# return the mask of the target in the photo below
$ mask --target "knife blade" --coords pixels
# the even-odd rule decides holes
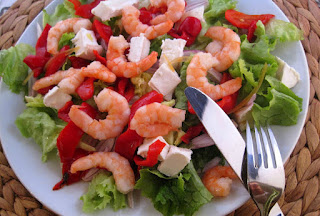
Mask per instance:
[[[241,135],[228,116],[212,99],[198,89],[191,87],[187,87],[185,90],[185,94],[192,107],[205,128],[208,134],[214,141],[216,145],[227,161],[239,178],[246,189],[248,189],[247,182],[247,170],[246,149],[246,145],[244,140]],[[276,204],[272,209],[269,214],[269,216],[279,216],[283,215],[283,214],[278,204]]]

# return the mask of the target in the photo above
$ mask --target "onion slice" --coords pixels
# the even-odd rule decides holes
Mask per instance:
[[[187,12],[199,7],[204,6],[206,8],[209,3],[208,0],[186,0],[187,6],[185,8],[185,12]]]
[[[199,136],[198,136],[191,140],[192,145],[191,149],[197,149],[206,147],[210,146],[215,145],[215,143],[208,134],[204,133],[206,134],[203,134]]]

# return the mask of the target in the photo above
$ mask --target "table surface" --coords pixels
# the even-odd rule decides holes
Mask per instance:
[[[286,177],[286,187],[285,192],[281,198],[279,204],[285,215],[299,215],[316,216],[320,215],[320,195],[319,191],[320,175],[320,147],[319,143],[320,129],[320,72],[319,68],[320,46],[320,10],[315,0],[273,0],[292,22],[298,27],[304,31],[305,38],[302,43],[305,50],[308,62],[310,77],[310,94],[309,109],[304,128],[293,152],[285,165]],[[0,215],[33,215],[35,216],[56,215],[47,209],[29,193],[19,181],[7,161],[0,144]],[[6,49],[15,44],[26,27],[33,19],[51,0],[0,0],[0,49]],[[251,199],[246,204],[228,215],[259,215],[258,210]]]

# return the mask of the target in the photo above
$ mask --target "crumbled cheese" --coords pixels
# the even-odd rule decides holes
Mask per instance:
[[[205,6],[201,6],[196,8],[195,8],[189,11],[185,12],[181,18],[181,23],[185,18],[190,17],[194,17],[198,19],[202,22],[205,22],[204,16],[204,12]]]
[[[181,81],[181,80],[176,71],[172,71],[167,64],[162,64],[154,74],[148,84],[153,90],[155,90],[163,95],[166,100],[171,100],[174,90]]]
[[[103,50],[102,46],[97,43],[97,40],[95,36],[93,31],[85,29],[86,28],[81,28],[80,30],[72,40],[72,41],[77,49],[75,55],[78,57],[85,58],[83,59],[93,60],[96,58],[93,52],[94,50],[98,51],[99,54],[101,54]]]
[[[56,86],[50,90],[49,91],[44,97],[43,101],[45,106],[54,108],[59,110],[60,109],[69,101],[71,101],[72,97],[64,92],[57,86]]]
[[[162,136],[159,136],[155,138],[145,138],[143,143],[138,149],[137,154],[145,158],[147,157],[147,155],[150,145],[157,141],[158,140],[166,144],[164,148],[162,150],[158,157],[158,160],[161,161],[165,160],[166,157],[169,150],[169,145],[164,139]]]
[[[277,78],[285,85],[289,88],[291,88],[293,87],[299,82],[300,78],[300,74],[293,68],[288,65],[288,64],[278,57],[277,56],[277,60],[279,65],[278,70],[276,74]]]
[[[148,56],[150,48],[150,41],[143,35],[145,34],[140,34],[140,36],[138,37],[132,37],[130,43],[130,50],[128,56],[128,60],[132,62],[138,62]]]
[[[172,61],[175,59],[183,56],[183,51],[186,44],[186,40],[180,39],[166,39],[162,41],[162,43],[161,47],[162,51],[161,56],[159,61],[160,63],[160,65],[164,63],[169,63],[166,61]],[[173,64],[173,67],[176,67],[180,64],[177,62]]]

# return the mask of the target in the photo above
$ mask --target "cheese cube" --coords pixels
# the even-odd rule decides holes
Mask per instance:
[[[130,5],[134,5],[138,3],[140,1],[138,0],[108,0],[106,1],[101,1],[96,7],[91,10],[92,14],[99,17],[103,21],[107,21],[111,19],[109,18],[120,16],[123,8]]]
[[[93,52],[95,50],[97,50],[99,54],[101,54],[103,50],[102,46],[97,43],[97,40],[95,36],[93,31],[85,29],[86,28],[81,28],[80,30],[72,40],[72,41],[78,49],[75,54],[78,58],[79,57],[90,60],[94,60],[96,58]]]
[[[143,59],[148,56],[150,48],[150,42],[145,36],[144,38],[144,34],[140,34],[140,36],[138,37],[132,37],[130,43],[130,50],[128,56],[129,61],[133,62],[137,62]]]
[[[58,110],[62,108],[68,101],[71,101],[72,97],[64,92],[57,86],[56,86],[50,90],[49,91],[44,97],[43,101],[45,106],[54,108]]]
[[[168,176],[172,176],[176,175],[190,162],[191,158],[192,150],[184,148],[177,147],[171,145],[169,151],[165,160],[161,162],[159,166],[158,165],[158,170],[162,173]]]
[[[288,65],[288,64],[278,57],[277,56],[277,60],[279,65],[278,71],[276,73],[277,78],[285,85],[289,88],[291,88],[293,87],[299,82],[300,78],[300,74],[293,68]]]
[[[162,51],[159,62],[160,62],[160,65],[164,63],[167,63],[167,61],[172,61],[175,59],[183,56],[183,51],[186,44],[186,40],[180,39],[166,39],[162,41],[162,43],[161,47]],[[176,67],[180,64],[177,62],[173,64],[173,67]]]
[[[164,95],[165,100],[171,100],[173,92],[176,87],[181,81],[181,80],[176,71],[172,71],[167,64],[162,64],[154,74],[148,84],[152,89]]]
[[[145,138],[143,143],[138,149],[137,154],[145,158],[147,157],[147,155],[150,145],[157,141],[158,140],[166,144],[164,148],[162,150],[158,158],[159,161],[163,161],[166,157],[169,150],[169,145],[164,139],[162,136],[159,136],[155,138]]]
[[[194,17],[198,19],[202,22],[205,22],[204,16],[204,12],[205,6],[199,6],[201,7],[197,7],[189,11],[185,12],[181,18],[181,23],[185,18],[190,17]]]

